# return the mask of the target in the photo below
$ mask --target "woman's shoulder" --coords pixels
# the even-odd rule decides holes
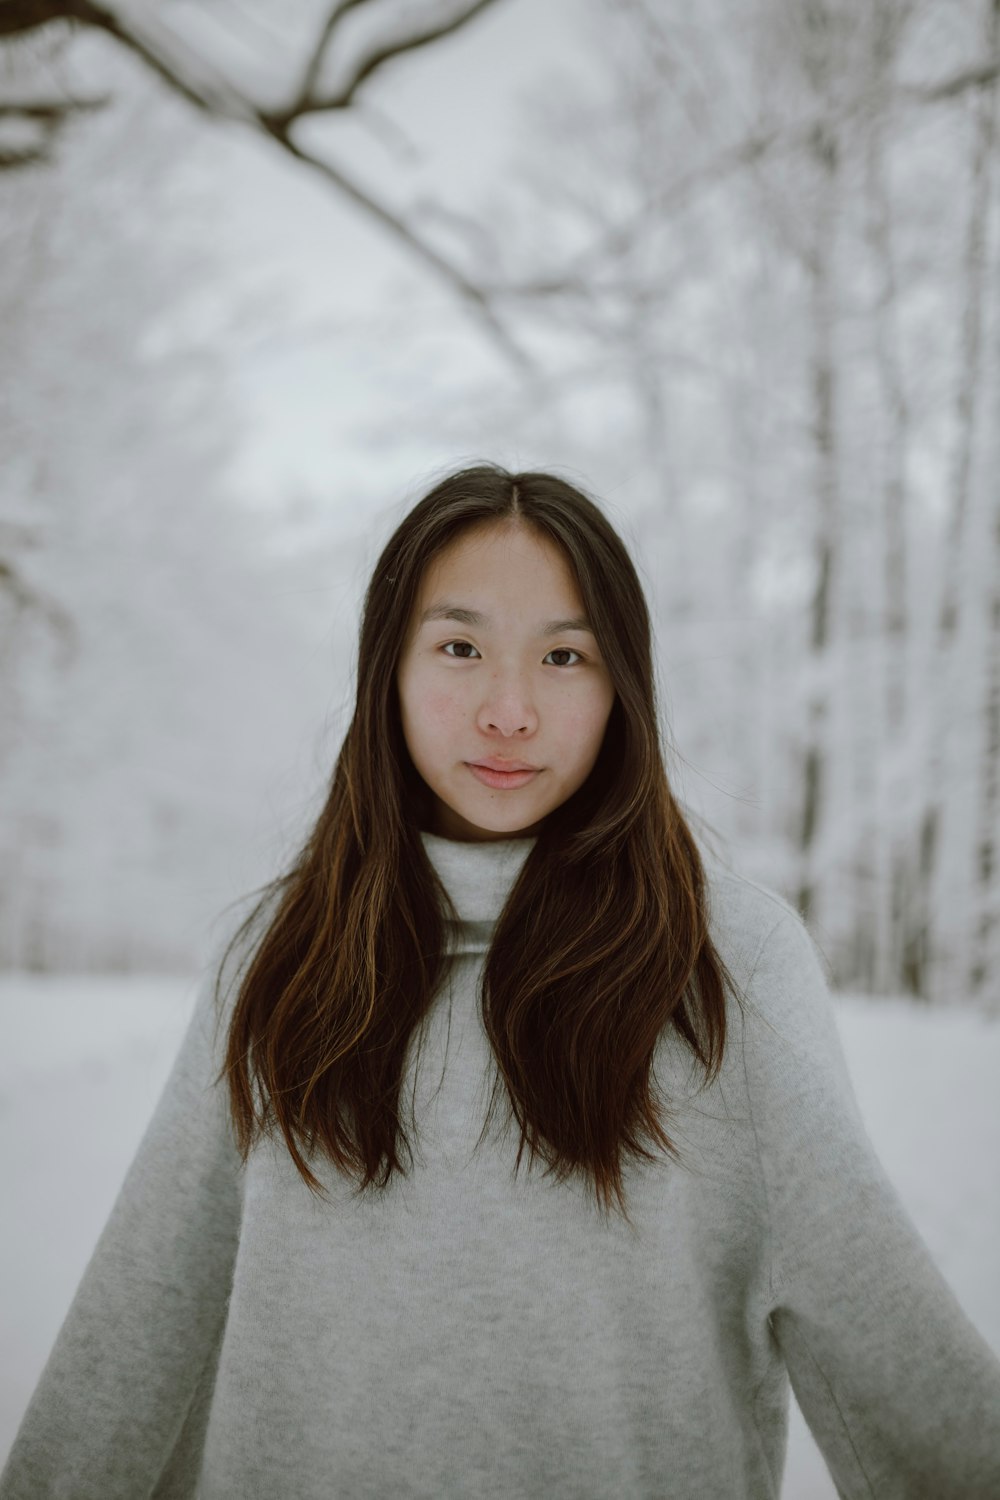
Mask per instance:
[[[741,1026],[748,1047],[761,1044],[760,1058],[767,1060],[766,1068],[790,1069],[787,1076],[806,1076],[791,1066],[793,1058],[806,1061],[814,1077],[835,1073],[842,1088],[845,1071],[833,1005],[833,971],[829,960],[798,911],[777,889],[726,867],[709,875],[712,940],[737,984],[744,1004],[741,1008]]]
[[[749,875],[743,870],[706,859],[704,863],[707,882],[714,898],[727,919],[731,921],[743,917],[774,923],[783,917],[789,916],[801,922],[799,914],[793,905],[778,889]]]
[[[786,897],[773,887],[729,866],[706,860],[705,867],[709,929],[713,944],[736,977],[747,981],[758,967],[765,952],[780,950],[786,963],[799,957],[814,961],[817,950],[801,915]]]

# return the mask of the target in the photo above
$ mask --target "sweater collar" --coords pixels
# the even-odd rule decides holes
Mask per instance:
[[[420,829],[420,834],[425,850],[459,915],[458,931],[451,932],[452,946],[459,951],[485,951],[489,944],[493,926],[526,859],[537,841],[537,836],[478,842],[453,841]]]

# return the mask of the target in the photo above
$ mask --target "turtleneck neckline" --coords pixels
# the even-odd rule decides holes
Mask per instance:
[[[525,861],[537,841],[535,836],[476,842],[467,842],[452,840],[421,830],[420,835],[428,856],[456,909],[466,940],[474,935],[468,929],[481,926],[492,927]]]

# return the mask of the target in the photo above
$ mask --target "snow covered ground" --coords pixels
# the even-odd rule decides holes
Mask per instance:
[[[6,1042],[0,1061],[0,1164],[7,1231],[0,1239],[0,1349],[0,1466],[6,1456],[20,1419],[170,1068],[194,999],[195,983],[165,978],[28,976],[0,975],[0,1023]],[[974,1323],[1000,1356],[1000,1024],[966,1013],[930,1013],[903,1001],[837,996],[837,1013],[860,1104],[880,1156],[941,1269]],[[783,1497],[787,1500],[836,1500],[836,1492],[794,1403]]]

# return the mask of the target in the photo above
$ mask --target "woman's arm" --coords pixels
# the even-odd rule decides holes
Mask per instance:
[[[795,1395],[842,1497],[887,1500],[996,1500],[1000,1495],[1000,1364],[947,1285],[876,1156],[859,1111],[836,1026],[830,991],[815,947],[797,912],[783,902],[784,910],[764,945],[748,989],[752,1006],[744,1037],[747,1078],[771,1222],[771,1328],[784,1356]],[[947,1101],[928,1099],[928,1109],[947,1107]]]
[[[214,986],[218,956],[201,982],[194,1010],[170,1074],[68,1311],[23,1419],[0,1480],[1,1500],[130,1500],[151,1495],[161,1478],[167,1486],[157,1494],[194,1494],[198,1454],[185,1451],[203,1441],[211,1372],[217,1359],[225,1320],[239,1231],[242,1197],[241,1165],[224,1108],[225,1083],[211,1087],[222,1058],[215,1044]]]

